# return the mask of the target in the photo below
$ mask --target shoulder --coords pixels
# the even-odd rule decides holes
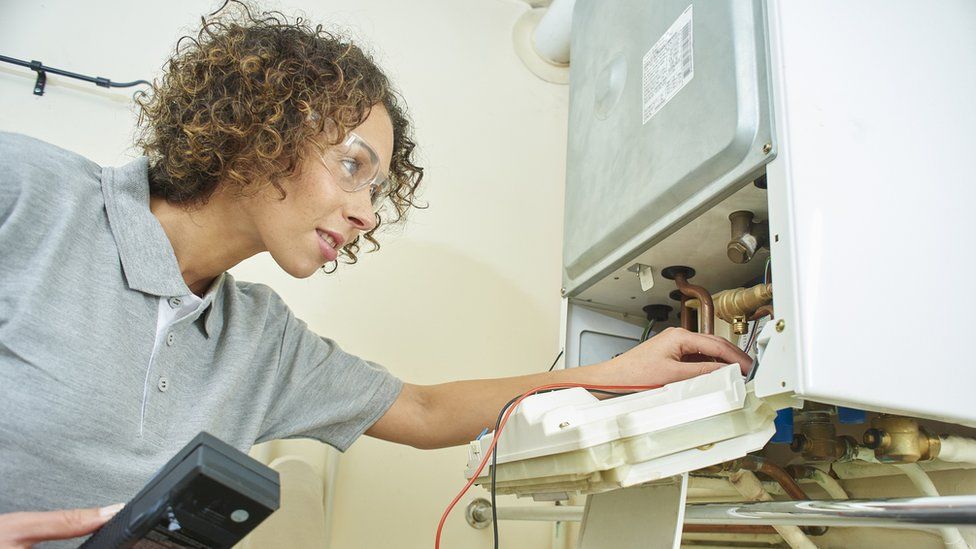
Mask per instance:
[[[70,174],[75,175],[88,175],[98,179],[101,168],[98,164],[80,155],[44,141],[21,134],[0,132],[0,173],[5,174],[5,178],[13,174],[39,174],[53,176]]]
[[[94,162],[78,154],[34,138],[14,133],[0,132],[0,221],[6,218],[18,203],[36,213],[44,210],[59,211],[86,195],[100,197],[101,167]]]
[[[293,314],[282,298],[271,288],[265,284],[241,281],[236,281],[230,273],[225,273],[222,285],[224,317],[225,323],[244,323],[251,328],[262,325],[266,328],[270,326],[283,326]]]

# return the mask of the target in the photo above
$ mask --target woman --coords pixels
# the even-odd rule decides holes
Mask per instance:
[[[312,437],[344,451],[361,433],[426,449],[466,443],[492,423],[500,407],[513,396],[537,385],[556,382],[628,385],[658,385],[698,375],[735,361],[748,368],[749,358],[723,339],[673,329],[606,363],[543,374],[422,386],[401,382],[379,366],[343,352],[334,342],[311,333],[267,286],[234,281],[226,270],[264,250],[291,276],[306,277],[340,259],[353,263],[364,239],[377,248],[376,232],[382,223],[397,223],[413,205],[423,171],[414,162],[409,122],[386,77],[360,49],[300,20],[293,23],[274,13],[253,17],[245,10],[239,15],[226,13],[207,20],[196,37],[182,39],[151,96],[140,99],[140,145],[146,156],[121,168],[103,168],[79,156],[24,136],[0,134],[0,415],[0,547],[17,547],[87,534],[105,522],[118,507],[94,507],[131,498],[158,467],[202,429],[246,451],[253,443],[284,437]]]

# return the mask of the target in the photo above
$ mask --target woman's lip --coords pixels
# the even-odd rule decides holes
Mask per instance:
[[[337,249],[341,249],[345,242],[345,238],[340,234],[330,230],[324,229],[326,230],[321,230],[333,239],[332,240],[336,243],[335,248]]]
[[[336,260],[338,256],[337,250],[330,245],[323,236],[317,232],[319,246],[321,254],[325,258],[327,262],[331,262]]]

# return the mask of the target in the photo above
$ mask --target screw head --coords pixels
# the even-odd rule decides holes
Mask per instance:
[[[571,424],[568,422],[562,422],[557,426],[561,429],[568,427]]]
[[[764,154],[768,154],[772,151],[772,147],[771,143],[767,143],[762,147],[762,151]]]
[[[565,296],[567,292],[565,288],[561,288],[560,291],[561,296]]]
[[[805,449],[806,445],[806,437],[801,434],[795,434],[790,444],[790,449],[794,452],[800,453]]]
[[[785,329],[785,320],[781,319],[776,323],[775,328],[777,332],[783,332]]]

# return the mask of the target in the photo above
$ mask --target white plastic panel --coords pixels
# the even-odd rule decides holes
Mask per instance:
[[[976,384],[976,369],[967,346],[972,339],[971,319],[976,300],[971,284],[976,261],[976,62],[976,3],[966,0],[930,3],[874,1],[850,2],[837,0],[817,3],[785,1],[769,2],[773,88],[779,157],[768,166],[771,232],[780,239],[772,247],[776,310],[785,330],[773,334],[757,379],[758,395],[791,389],[809,399],[976,425],[972,391]]]
[[[667,385],[662,388],[600,401],[582,389],[570,389],[528,397],[511,416],[498,444],[497,492],[549,497],[555,494],[596,493],[665,478],[740,457],[763,447],[775,431],[773,408],[753,395],[750,387],[744,384],[738,365],[730,365],[712,373]],[[494,432],[469,443],[467,476],[472,475],[490,447]],[[484,472],[478,483],[486,483],[488,472]]]
[[[701,419],[742,408],[745,400],[745,387],[737,363],[697,378],[667,385],[657,389],[601,401],[584,389],[574,388],[528,397],[511,416],[499,442],[498,464],[517,460],[577,450],[620,439],[659,431]],[[481,439],[482,450],[486,451],[491,442],[492,433]]]

